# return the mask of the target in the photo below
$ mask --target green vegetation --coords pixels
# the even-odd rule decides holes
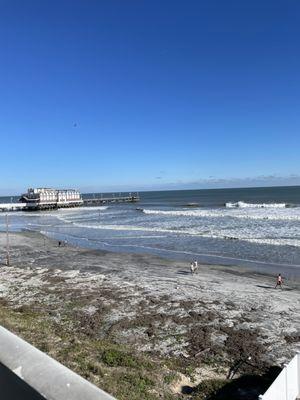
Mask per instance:
[[[195,388],[193,396],[193,400],[213,400],[221,388],[222,389],[228,382],[228,380],[216,379],[208,379],[210,380],[205,380],[203,381]]]
[[[77,298],[69,296],[70,292],[58,292],[59,298],[57,303],[44,304],[37,300],[30,305],[14,306],[5,299],[0,298],[0,324],[7,328],[91,382],[114,396],[119,400],[172,400],[187,399],[186,395],[170,392],[180,372],[191,379],[192,386],[196,385],[197,369],[201,366],[219,371],[224,377],[224,369],[228,367],[222,350],[212,343],[209,330],[200,326],[189,331],[189,357],[175,356],[163,358],[154,353],[147,355],[141,352],[137,353],[134,347],[118,343],[116,332],[134,327],[151,325],[156,316],[143,314],[134,320],[125,319],[108,330],[105,324],[105,315],[110,312],[108,306],[101,304],[94,313],[83,312],[90,303],[88,296]],[[229,381],[218,379],[204,380],[194,388],[187,386],[183,387],[193,400],[240,400],[240,388],[250,393],[255,387],[260,394],[270,381],[252,374]],[[236,357],[242,358],[249,353],[249,345],[257,364],[262,350],[256,339],[256,333],[226,328],[225,332],[228,337],[225,348],[226,352],[231,355],[230,362],[234,362]],[[178,342],[183,339],[181,334],[169,335]],[[166,324],[166,318],[162,313],[160,320],[162,324]],[[156,341],[162,338],[157,334]],[[181,319],[176,323],[182,323]]]
[[[153,380],[139,372],[134,374],[126,372],[118,376],[120,384],[116,396],[120,399],[131,399],[135,400],[143,399],[148,400],[157,399],[157,397],[154,393],[153,395],[150,390],[154,388],[155,384]]]
[[[66,314],[60,316],[60,324],[56,318],[55,313],[49,312],[36,311],[34,306],[24,306],[14,309],[3,300],[0,304],[0,324],[19,335],[42,351],[47,353],[88,380],[115,396],[119,400],[141,400],[154,400],[162,397],[166,399],[175,399],[165,385],[172,381],[173,372],[164,368],[161,360],[152,361],[149,357],[135,354],[133,350],[126,346],[121,346],[104,339],[98,339],[81,332],[78,328],[78,322],[75,314],[70,313],[70,307],[66,308]]]
[[[132,355],[120,350],[112,348],[113,349],[107,349],[103,351],[101,358],[104,363],[108,366],[113,367],[118,367],[118,366],[135,368],[139,366],[138,360],[134,357]]]
[[[164,382],[169,385],[170,384],[176,380],[177,379],[177,375],[176,372],[170,372],[170,373],[164,376]]]

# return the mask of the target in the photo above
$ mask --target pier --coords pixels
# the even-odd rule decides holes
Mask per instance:
[[[138,193],[130,193],[125,195],[121,194],[110,194],[106,196],[101,195],[100,197],[82,198],[81,196],[77,199],[59,199],[59,201],[49,196],[47,198],[40,200],[42,199],[36,197],[32,198],[22,194],[21,202],[17,203],[0,203],[0,212],[19,211],[31,211],[54,210],[61,208],[81,207],[90,206],[94,206],[112,203],[129,203],[138,202],[140,198]]]
[[[102,197],[104,196],[83,199],[83,206],[93,206],[111,203],[135,202],[137,202],[140,200],[138,192],[134,194],[130,193],[129,194],[124,196],[118,195],[112,195],[108,197]]]

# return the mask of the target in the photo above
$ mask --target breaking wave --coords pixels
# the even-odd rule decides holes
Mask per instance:
[[[134,226],[130,225],[111,225],[113,224],[104,225],[96,224],[98,225],[93,225],[81,223],[73,223],[73,225],[78,227],[92,229],[106,230],[125,231],[137,231],[152,232],[173,233],[179,233],[194,234],[189,231],[179,231],[172,229],[153,227]]]
[[[101,210],[105,210],[109,208],[108,206],[81,206],[83,207],[71,208],[62,208],[57,211],[57,212],[62,213],[66,213],[70,212],[71,213],[82,212],[91,210],[95,211],[94,210],[98,211]]]
[[[282,206],[280,207],[253,207],[255,208],[247,207],[241,208],[237,207],[233,207],[214,209],[206,210],[208,209],[182,210],[166,210],[144,209],[142,210],[145,215],[157,215],[179,217],[213,218],[224,218],[226,217],[239,219],[262,220],[267,220],[282,221],[286,220],[293,221],[300,221],[300,208],[287,208]]]
[[[203,231],[202,227],[197,227],[186,229],[178,229],[170,228],[137,226],[127,225],[105,225],[99,224],[95,225],[82,223],[76,223],[72,222],[73,227],[83,228],[97,230],[103,230],[135,232],[158,234],[182,235],[193,236],[214,239],[218,239],[250,242],[260,244],[280,246],[285,246],[300,247],[300,238],[286,237],[287,238],[277,237],[272,238],[266,237],[259,237],[255,236],[259,233],[255,231],[251,232],[247,231],[229,232],[226,235],[224,230],[219,230]],[[138,239],[145,238],[149,238],[150,236],[138,235]],[[134,239],[131,236],[126,239]],[[157,236],[161,238],[166,236]]]
[[[234,203],[230,202],[229,202],[224,205],[228,208],[285,208],[289,206],[285,203],[248,203],[241,201],[239,201]]]

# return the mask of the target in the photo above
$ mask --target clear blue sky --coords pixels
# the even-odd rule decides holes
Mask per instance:
[[[176,187],[232,186],[260,182],[267,185],[274,182],[300,184],[300,0],[191,1],[162,0],[34,0],[0,0],[0,132],[1,136],[0,183],[1,192],[19,192],[30,186],[74,186],[84,190],[129,189]]]

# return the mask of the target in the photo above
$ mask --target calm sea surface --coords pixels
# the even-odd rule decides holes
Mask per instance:
[[[274,187],[264,188],[201,190],[140,192],[141,202],[134,204],[111,204],[106,207],[91,207],[42,212],[15,212],[9,214],[10,229],[15,231],[26,230],[38,231],[58,239],[64,239],[74,244],[86,247],[121,252],[150,253],[173,259],[179,259],[189,261],[196,258],[200,261],[228,265],[237,265],[250,267],[257,271],[274,273],[283,272],[291,279],[300,277],[300,187]],[[0,214],[0,229],[4,230],[4,214]],[[11,202],[10,198],[2,197],[0,202]]]

